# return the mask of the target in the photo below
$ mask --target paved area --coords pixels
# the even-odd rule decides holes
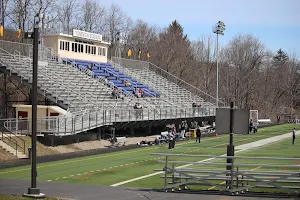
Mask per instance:
[[[77,184],[48,182],[38,182],[38,187],[42,193],[46,194],[46,196],[66,199],[81,200],[101,200],[99,199],[108,200],[178,200],[180,199],[197,200],[201,199],[206,200],[254,200],[258,199],[263,200],[274,200],[271,198],[251,197],[216,195],[191,194],[175,193],[170,193],[156,192],[151,190],[143,189],[125,188],[121,187],[99,186],[81,185]],[[28,186],[30,186],[30,181],[23,180],[9,179],[0,179],[0,194],[4,194],[21,195],[27,191]],[[278,200],[283,200],[283,198],[275,198]]]
[[[289,133],[288,133],[272,137],[264,139],[249,143],[235,147],[235,149],[240,150],[246,150],[261,147],[265,145],[278,142],[285,139],[290,138],[291,140],[291,145],[292,143],[292,131]],[[300,135],[300,131],[296,131],[296,136],[299,135]]]

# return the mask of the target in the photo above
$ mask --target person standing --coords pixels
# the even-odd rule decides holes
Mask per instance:
[[[199,144],[201,141],[201,131],[199,126],[196,131],[196,143],[199,139]]]
[[[292,138],[293,136],[292,141],[293,146],[295,141],[296,135],[296,129],[294,127],[292,134]]]
[[[168,129],[168,144],[169,142],[168,148],[171,149],[172,149],[173,143],[173,137],[171,129]]]
[[[172,148],[176,147],[175,146],[176,141],[177,137],[177,135],[175,127],[174,126],[171,133],[173,138],[172,143]]]
[[[277,124],[280,124],[280,116],[278,114],[277,119]]]

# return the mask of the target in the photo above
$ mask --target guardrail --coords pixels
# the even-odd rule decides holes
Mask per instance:
[[[0,123],[1,137],[0,139],[5,143],[15,149],[16,153],[16,157],[18,154],[18,152],[23,152],[25,155],[26,151],[25,140],[18,135],[16,134],[10,133],[6,133],[4,127],[4,122],[6,122],[2,119],[0,119]],[[15,139],[16,137],[18,140],[18,141]]]
[[[74,134],[90,130],[91,129],[106,125],[110,125],[114,123],[132,122],[143,121],[150,121],[170,119],[191,118],[198,117],[215,116],[215,108],[202,108],[198,114],[198,110],[192,109],[182,108],[184,109],[135,109],[123,110],[119,109],[109,110],[102,110],[94,112],[89,112],[83,113],[76,115],[62,116],[56,117],[45,117],[37,119],[37,132],[41,134],[46,133],[52,133],[55,135],[59,135],[61,136]],[[4,125],[7,130],[16,134],[20,134],[31,135],[31,121],[30,117],[25,119],[9,119],[5,121]]]
[[[286,158],[264,157],[229,156],[198,155],[154,153],[150,155],[165,157],[157,162],[164,163],[164,169],[156,169],[153,171],[160,171],[164,180],[164,189],[167,193],[169,190],[173,191],[177,189],[180,191],[187,188],[192,185],[193,187],[197,186],[197,191],[212,190],[227,192],[232,195],[236,195],[250,191],[254,189],[266,189],[270,192],[279,192],[299,196],[300,188],[300,165],[290,164],[300,160],[300,158]],[[232,162],[228,164],[227,160],[232,160]],[[268,163],[260,161],[269,161]]]

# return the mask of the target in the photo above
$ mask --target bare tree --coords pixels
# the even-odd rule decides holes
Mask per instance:
[[[8,14],[7,9],[7,8],[9,1],[12,1],[10,0],[1,0],[1,25],[4,26],[5,26],[5,24],[6,20],[5,20]]]
[[[125,14],[117,4],[113,4],[109,7],[108,12],[106,18],[107,24],[108,22],[107,29],[108,37],[111,44],[109,53],[111,57],[114,51],[115,53],[116,43],[119,41],[117,41],[120,37],[121,32],[124,30],[124,26]]]
[[[30,17],[32,14],[32,6],[33,0],[12,0],[8,6],[9,12],[10,13],[8,17],[11,23],[10,25],[14,28],[21,29],[25,31],[28,31],[30,26],[31,21]]]
[[[140,49],[142,53],[141,58],[141,59],[145,59],[146,57],[146,53],[147,51],[151,52],[153,44],[157,41],[157,28],[154,26],[150,26],[145,22],[142,20],[137,20],[137,21],[131,31],[130,31],[128,40],[127,44],[128,48],[132,49],[134,53],[133,58],[138,59],[138,50]]]
[[[82,25],[81,27],[86,31],[95,32],[99,32],[103,30],[104,30],[104,26],[106,25],[105,18],[105,8],[100,5],[97,1],[90,0],[86,0],[82,5],[82,17],[81,15],[82,21]]]
[[[263,44],[256,38],[251,35],[238,35],[232,39],[227,47],[226,46],[225,54],[228,59],[228,61],[234,68],[234,75],[230,77],[234,80],[234,93],[233,95],[236,105],[242,107],[247,108],[251,108],[253,103],[254,93],[260,73],[260,69],[265,53],[265,49]]]
[[[215,86],[216,74],[215,56],[214,51],[215,42],[213,40],[210,36],[206,37],[202,37],[192,43],[193,50],[193,54],[195,59],[195,67],[194,71],[197,71],[197,76],[196,81],[196,85],[197,87],[201,87],[205,92],[210,92],[213,90],[212,86]]]
[[[59,1],[57,7],[58,18],[60,22],[59,26],[60,25],[62,29],[62,32],[70,34],[72,29],[72,28],[76,27],[76,23],[78,22],[79,8],[79,2],[78,4],[77,0],[65,0],[63,1]]]

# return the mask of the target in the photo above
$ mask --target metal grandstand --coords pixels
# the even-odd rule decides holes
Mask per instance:
[[[50,133],[57,136],[70,135],[90,130],[99,127],[116,123],[127,122],[155,121],[171,119],[178,119],[200,117],[215,116],[215,105],[209,102],[215,102],[215,98],[193,86],[161,69],[153,64],[148,62],[135,61],[118,58],[113,58],[108,63],[117,69],[160,92],[161,97],[153,97],[137,98],[133,95],[127,95],[124,100],[111,98],[111,88],[106,85],[102,79],[97,79],[85,70],[73,64],[65,63],[60,62],[60,57],[50,48],[41,47],[39,51],[38,86],[38,93],[68,111],[68,115],[57,117],[46,117],[38,119],[38,133]],[[2,72],[18,78],[22,83],[30,87],[32,82],[32,45],[5,41],[0,41],[0,68]],[[23,129],[21,124],[30,123],[30,119],[14,119],[8,119],[5,123],[5,127],[9,132],[17,133],[30,134],[30,128]],[[143,106],[141,114],[137,114],[133,107],[136,102],[140,102]],[[201,109],[195,110],[192,106],[192,102],[201,103]]]

